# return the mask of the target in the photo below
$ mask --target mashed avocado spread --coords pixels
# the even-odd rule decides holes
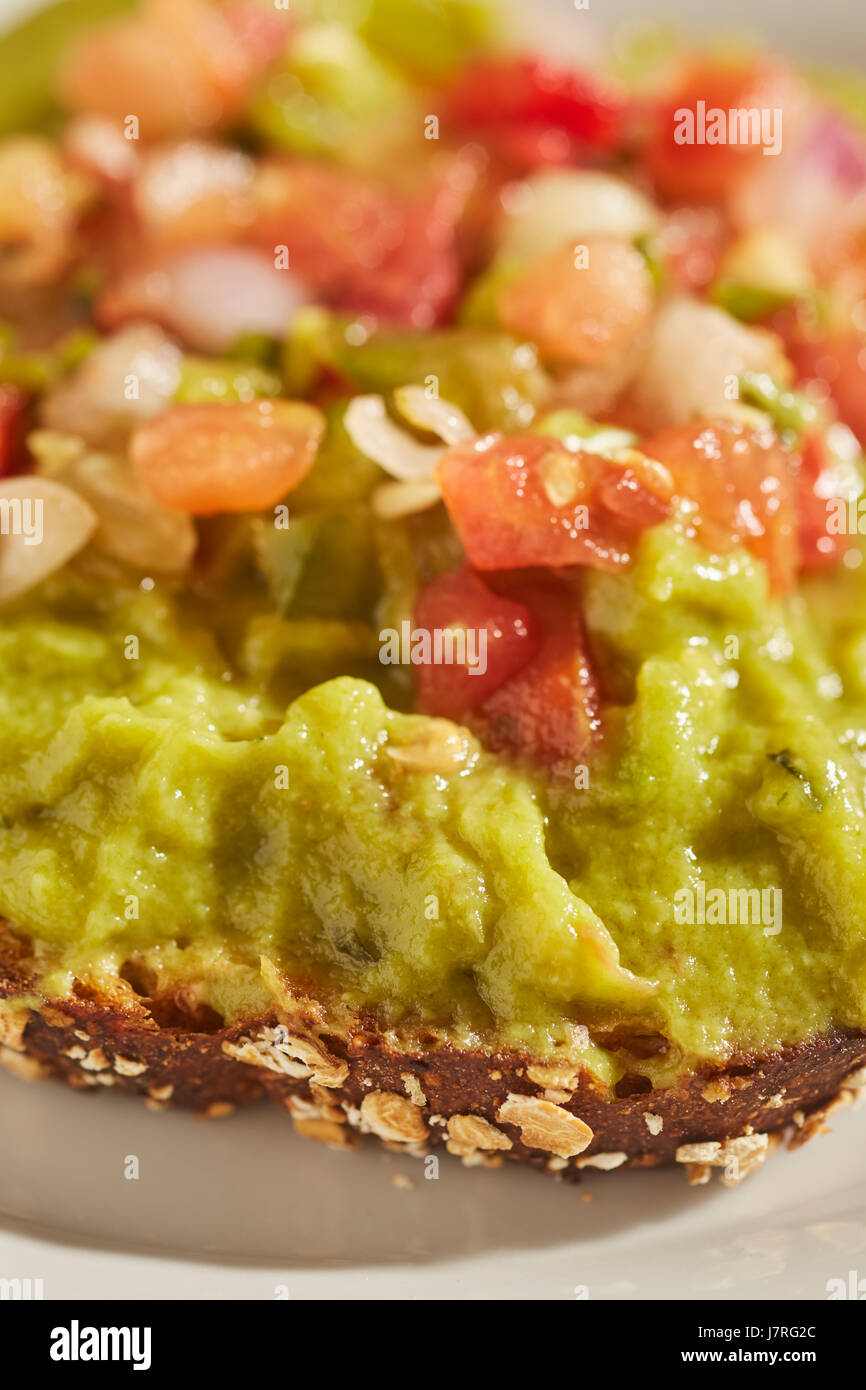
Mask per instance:
[[[62,0],[0,39],[0,948],[21,937],[31,993],[16,1008],[80,995],[145,1002],[157,1022],[216,1028],[272,1015],[290,986],[322,1000],[326,1028],[352,1015],[424,1055],[440,1040],[481,1050],[520,1049],[582,1061],[618,1096],[670,1084],[702,1063],[752,1057],[839,1030],[866,1030],[866,565],[864,331],[866,144],[794,67],[761,53],[673,52],[670,40],[613,47],[597,72],[528,50],[490,0],[375,0],[339,5],[199,0]],[[727,108],[732,87],[785,102],[798,132],[783,160],[763,159],[755,138],[680,144],[678,113]],[[384,642],[419,630],[433,656],[390,665]]]
[[[741,551],[713,560],[669,524],[646,532],[631,572],[584,571],[581,582],[586,621],[614,697],[601,750],[575,784],[484,751],[472,735],[446,722],[391,710],[371,680],[347,674],[324,680],[288,701],[279,670],[279,631],[226,605],[215,635],[186,591],[165,581],[118,589],[72,567],[6,610],[0,630],[0,912],[39,941],[48,992],[67,992],[74,976],[99,985],[143,959],[159,988],[187,981],[228,1021],[259,1011],[273,1002],[261,973],[262,957],[386,1019],[445,1026],[456,1039],[547,1047],[566,1040],[608,1081],[636,1068],[663,1085],[686,1063],[778,1047],[830,1027],[866,1025],[866,949],[862,929],[866,668],[863,579],[855,569],[805,581],[784,602],[768,598],[765,570]],[[733,923],[681,910],[683,888],[704,894],[759,889],[772,915]],[[622,1025],[647,1044],[638,1063],[616,1040]]]

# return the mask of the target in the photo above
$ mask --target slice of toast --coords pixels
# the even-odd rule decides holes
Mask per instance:
[[[460,1050],[435,1032],[409,1040],[357,1016],[334,1016],[321,1004],[285,986],[279,1010],[226,1028],[178,999],[145,1000],[135,996],[41,999],[23,940],[0,925],[0,1063],[27,1080],[54,1076],[78,1088],[114,1087],[143,1096],[151,1107],[184,1106],[215,1118],[243,1102],[266,1096],[288,1110],[299,1133],[334,1145],[353,1146],[367,1133],[391,1147],[420,1156],[443,1147],[466,1163],[498,1167],[506,1157],[573,1178],[583,1167],[610,1169],[681,1163],[691,1182],[705,1182],[718,1167],[726,1184],[734,1185],[760,1165],[785,1136],[794,1146],[821,1132],[830,1113],[853,1102],[866,1079],[866,1033],[825,1035],[765,1056],[737,1057],[723,1066],[707,1065],[663,1089],[628,1088],[632,1094],[611,1096],[588,1071],[567,1060],[534,1059],[524,1053]]]

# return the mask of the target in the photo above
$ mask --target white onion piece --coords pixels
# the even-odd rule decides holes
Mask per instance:
[[[183,574],[188,569],[197,545],[197,531],[190,516],[160,506],[124,459],[104,454],[87,454],[77,461],[66,475],[68,481],[92,507],[100,523],[93,537],[94,545],[101,551],[142,571],[170,575]]]
[[[34,476],[22,476],[0,480],[0,603],[7,603],[33,588],[61,567],[86,545],[96,529],[97,519],[91,507],[72,490],[53,480]]]
[[[762,371],[784,379],[785,362],[777,339],[772,334],[742,325],[720,309],[684,296],[671,299],[660,309],[652,331],[648,351],[630,391],[630,399],[647,431],[709,417],[740,418],[743,408],[730,389],[744,371]]]
[[[173,397],[179,383],[181,352],[157,326],[138,323],[119,331],[98,344],[74,373],[49,392],[42,403],[41,420],[50,429],[79,436],[94,444],[102,444],[163,410]]]
[[[426,511],[439,502],[442,496],[440,486],[432,479],[418,479],[413,481],[384,483],[372,493],[371,502],[373,513],[382,520],[392,520]]]
[[[297,309],[310,300],[307,290],[286,271],[275,269],[272,256],[239,246],[227,245],[186,251],[166,259],[154,268],[131,272],[106,291],[97,304],[98,321],[112,327],[131,318],[154,320],[182,338],[191,347],[207,352],[220,353],[247,332],[283,338]]]
[[[394,391],[394,400],[399,413],[415,428],[428,431],[436,435],[448,445],[453,445],[476,437],[477,432],[462,411],[453,403],[436,398],[430,398],[424,388],[417,385],[407,385]]]
[[[375,395],[354,397],[346,410],[344,418],[345,428],[356,447],[367,457],[377,463],[390,474],[401,481],[411,481],[431,478],[437,462],[444,452],[444,447],[423,445],[414,440],[409,433],[398,426],[388,417],[382,397]]]
[[[612,236],[632,241],[653,231],[660,223],[659,213],[642,194],[621,179],[596,171],[551,170],[536,174],[510,189],[500,227],[499,253],[505,257],[534,258],[543,256],[559,248],[567,241],[600,236]]]
[[[84,115],[72,120],[61,135],[61,142],[65,153],[74,164],[108,183],[123,183],[132,179],[138,170],[140,161],[135,141],[126,138],[119,123],[106,117]]]

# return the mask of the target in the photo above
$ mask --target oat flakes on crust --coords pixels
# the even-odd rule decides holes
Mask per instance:
[[[593,1138],[593,1132],[586,1123],[557,1104],[542,1099],[511,1093],[498,1111],[497,1117],[501,1122],[517,1125],[521,1132],[521,1138],[528,1147],[543,1150],[563,1158],[570,1158],[580,1153],[589,1146]]]
[[[450,1152],[467,1153],[475,1150],[490,1151],[502,1150],[507,1151],[513,1148],[511,1139],[502,1131],[481,1116],[470,1114],[451,1116],[447,1123],[449,1142],[448,1147]]]
[[[416,1106],[402,1095],[395,1092],[373,1091],[364,1097],[360,1107],[362,1125],[381,1139],[400,1144],[420,1143],[428,1139],[428,1129]]]
[[[18,1019],[15,1035],[24,1052],[5,1047],[2,1060],[27,1077],[53,1074],[78,1089],[114,1088],[144,1097],[156,1111],[179,1105],[200,1113],[266,1096],[301,1120],[301,1130],[317,1137],[365,1133],[404,1155],[449,1148],[468,1165],[492,1166],[516,1159],[571,1182],[585,1169],[652,1167],[675,1161],[677,1151],[702,1142],[714,1145],[715,1165],[680,1162],[692,1180],[723,1172],[733,1182],[752,1172],[796,1122],[795,1145],[821,1132],[829,1116],[852,1100],[866,1078],[866,1035],[830,1035],[763,1057],[735,1058],[727,1072],[686,1073],[668,1088],[611,1097],[588,1070],[570,1069],[567,1060],[461,1048],[437,1030],[381,1030],[372,1020],[310,998],[308,984],[289,982],[268,965],[275,1012],[203,1034],[190,1025],[159,1022],[161,1001],[94,992],[39,1004],[39,981],[27,970],[32,957],[0,922],[0,1016]],[[478,1130],[461,1134],[460,1117],[487,1124],[511,1142],[511,1149],[478,1147]],[[100,1052],[112,1062],[103,1070],[82,1070],[81,1061]],[[745,1149],[733,1149],[722,1164],[720,1148],[735,1140],[747,1141]],[[714,1097],[729,1080],[730,1098],[722,1104]],[[524,1125],[513,1119],[516,1104]],[[759,1136],[771,1134],[765,1150]]]
[[[305,1137],[336,1147],[355,1147],[359,1141],[358,1136],[349,1128],[331,1120],[312,1117],[293,1116],[293,1123],[296,1132]]]
[[[30,1015],[27,1009],[15,1006],[0,998],[0,1045],[16,1052],[23,1052],[25,1047],[24,1040],[24,1034]]]
[[[224,1053],[237,1060],[298,1079],[314,1078],[319,1085],[327,1087],[340,1087],[348,1076],[348,1064],[333,1056],[313,1037],[291,1032],[285,1024],[279,1024],[274,1027],[264,1027],[253,1037],[243,1037],[236,1042],[224,1041],[222,1045]]]

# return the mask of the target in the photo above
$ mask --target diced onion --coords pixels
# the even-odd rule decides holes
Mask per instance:
[[[510,199],[501,223],[499,251],[502,256],[524,259],[540,257],[558,249],[570,239],[611,236],[633,241],[652,232],[659,224],[659,213],[643,195],[623,180],[604,173],[592,171],[550,170],[533,175],[517,187],[520,195]]]
[[[36,586],[75,556],[90,540],[97,526],[97,518],[92,508],[71,489],[53,480],[34,476],[7,478],[0,483],[0,602],[7,603]]]
[[[155,321],[181,337],[189,346],[207,352],[222,352],[245,333],[260,333],[281,338],[287,334],[294,311],[309,301],[309,293],[289,272],[275,268],[273,256],[241,246],[225,245],[191,249],[167,258],[150,267],[130,271],[104,292],[97,303],[97,320],[110,328],[134,318]]]
[[[42,421],[51,430],[77,435],[95,444],[102,444],[161,411],[172,398],[179,382],[181,352],[158,327],[146,324],[134,324],[105,339],[88,356],[72,376],[64,380],[46,396],[42,408]]]
[[[373,513],[382,520],[393,520],[425,511],[438,503],[442,496],[440,486],[432,479],[420,479],[412,481],[384,483],[373,492],[371,501]]]
[[[735,385],[744,371],[767,372],[777,379],[787,371],[778,341],[771,333],[746,327],[718,308],[684,296],[667,301],[656,317],[646,358],[629,392],[644,429],[653,430],[707,417],[740,418],[743,410]]]
[[[395,405],[402,416],[415,428],[428,431],[436,435],[449,446],[474,438],[477,433],[463,412],[453,403],[436,398],[430,398],[424,388],[416,385],[409,385],[397,389],[394,393]]]
[[[164,507],[157,503],[126,461],[115,456],[89,453],[77,461],[66,479],[92,507],[98,519],[98,528],[93,538],[94,545],[104,553],[145,572],[173,575],[183,574],[189,567],[197,545],[197,533],[193,520],[187,515]]]
[[[85,115],[72,120],[61,136],[62,147],[72,163],[108,183],[124,183],[133,178],[139,167],[140,159],[135,141],[126,138],[120,122],[106,117]]]
[[[388,417],[384,401],[380,395],[355,396],[347,408],[344,419],[345,427],[352,441],[360,451],[394,477],[402,481],[430,479],[438,461],[444,451],[443,447],[423,445],[416,441]]]
[[[128,462],[120,456],[93,452],[80,437],[47,430],[37,430],[28,435],[27,446],[36,461],[38,475],[58,480],[85,498],[97,515],[98,527],[93,537],[93,545],[105,554],[144,571],[160,574],[182,574],[188,569],[197,546],[197,533],[191,517],[158,504]]]

